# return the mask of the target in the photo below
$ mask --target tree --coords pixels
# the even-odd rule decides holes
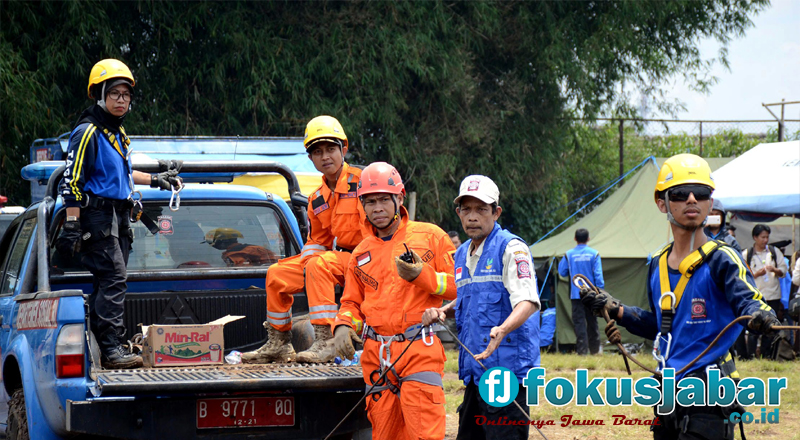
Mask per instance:
[[[137,81],[135,106],[126,128],[131,134],[214,135],[300,135],[307,120],[322,113],[339,117],[350,139],[353,163],[387,160],[399,169],[409,190],[418,193],[418,218],[457,229],[452,202],[461,179],[472,172],[491,176],[500,185],[504,224],[530,241],[554,223],[552,209],[606,180],[598,169],[617,167],[599,149],[586,149],[570,117],[592,117],[601,113],[632,115],[620,84],[636,85],[664,108],[674,104],[659,95],[660,86],[675,73],[684,73],[700,87],[706,86],[709,61],[701,59],[697,46],[701,38],[713,37],[724,43],[750,26],[749,17],[767,6],[766,0],[747,2],[708,0],[704,1],[570,2],[159,2],[1,2],[0,63],[0,160],[3,166],[0,188],[21,201],[23,192],[17,173],[31,140],[67,131],[87,103],[84,93],[88,72],[96,60],[116,56],[131,66]]]

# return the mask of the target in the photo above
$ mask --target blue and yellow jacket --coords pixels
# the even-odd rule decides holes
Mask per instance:
[[[113,133],[106,129],[87,122],[77,126],[70,135],[67,162],[61,194],[67,207],[76,207],[86,202],[86,194],[119,200],[127,199],[131,192],[131,179],[130,142],[122,126],[119,133]]]
[[[723,244],[707,256],[703,263],[694,269],[693,275],[689,278],[675,311],[671,328],[672,341],[665,367],[679,370],[702,352],[707,347],[726,325],[739,316],[750,315],[758,309],[771,310],[763,300],[762,295],[755,286],[755,282],[740,253],[727,245]],[[649,267],[647,290],[651,311],[647,311],[635,306],[625,306],[620,324],[635,335],[654,340],[661,329],[662,313],[660,300],[662,295],[660,263],[666,264],[666,258],[660,258],[671,251],[671,244],[652,259]],[[712,364],[727,353],[742,330],[742,325],[729,330],[691,369],[700,369]],[[677,270],[667,267],[666,272],[670,291],[675,293],[682,274]],[[691,371],[675,378],[679,380]],[[665,341],[661,340],[662,353]]]

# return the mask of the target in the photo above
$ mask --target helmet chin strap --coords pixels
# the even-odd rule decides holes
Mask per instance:
[[[105,101],[105,89],[107,84],[107,80],[102,83],[102,87],[100,97],[97,101],[97,105],[107,112],[108,112],[108,110]]]
[[[678,222],[674,217],[671,212],[669,198],[669,189],[665,193],[665,200],[667,208],[667,217],[669,222],[674,225],[680,228],[691,232],[690,249],[694,249],[695,233],[698,229],[704,227],[707,221],[707,217],[699,226],[692,227],[686,226]]]

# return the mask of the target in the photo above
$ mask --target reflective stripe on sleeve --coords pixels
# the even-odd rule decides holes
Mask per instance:
[[[436,275],[437,283],[437,287],[433,294],[438,295],[442,295],[445,293],[447,285],[447,277],[446,273],[437,272]]]

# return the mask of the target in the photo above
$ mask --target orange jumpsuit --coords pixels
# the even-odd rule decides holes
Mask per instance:
[[[354,251],[347,272],[345,287],[340,310],[334,325],[347,325],[360,334],[364,331],[386,337],[406,333],[411,337],[416,330],[408,328],[420,324],[423,312],[430,307],[441,307],[444,299],[453,300],[456,296],[453,254],[455,249],[448,235],[440,228],[432,224],[408,221],[406,209],[402,208],[401,225],[388,242],[375,236],[373,227],[364,219],[365,238]],[[373,425],[373,439],[443,439],[445,434],[444,392],[441,384],[445,359],[444,349],[438,338],[433,338],[433,344],[428,346],[422,340],[381,342],[367,338],[361,360],[365,382],[369,388],[380,373],[381,358],[393,363],[410,343],[408,350],[386,375],[394,390],[386,389],[366,398],[368,417]],[[418,254],[426,264],[418,277],[412,282],[404,281],[397,272],[394,258],[405,252],[404,243]],[[364,330],[364,323],[373,330]],[[399,386],[400,378],[406,379]]]
[[[307,241],[300,255],[283,259],[269,268],[266,280],[267,304],[267,321],[278,331],[291,331],[293,295],[305,289],[307,294],[311,324],[331,326],[338,310],[334,295],[335,284],[344,285],[345,271],[353,249],[362,241],[360,222],[365,217],[363,209],[356,195],[361,169],[343,163],[343,169],[334,191],[330,190],[325,182],[310,195],[308,209],[309,229]],[[339,251],[334,249],[345,249],[350,251]]]

